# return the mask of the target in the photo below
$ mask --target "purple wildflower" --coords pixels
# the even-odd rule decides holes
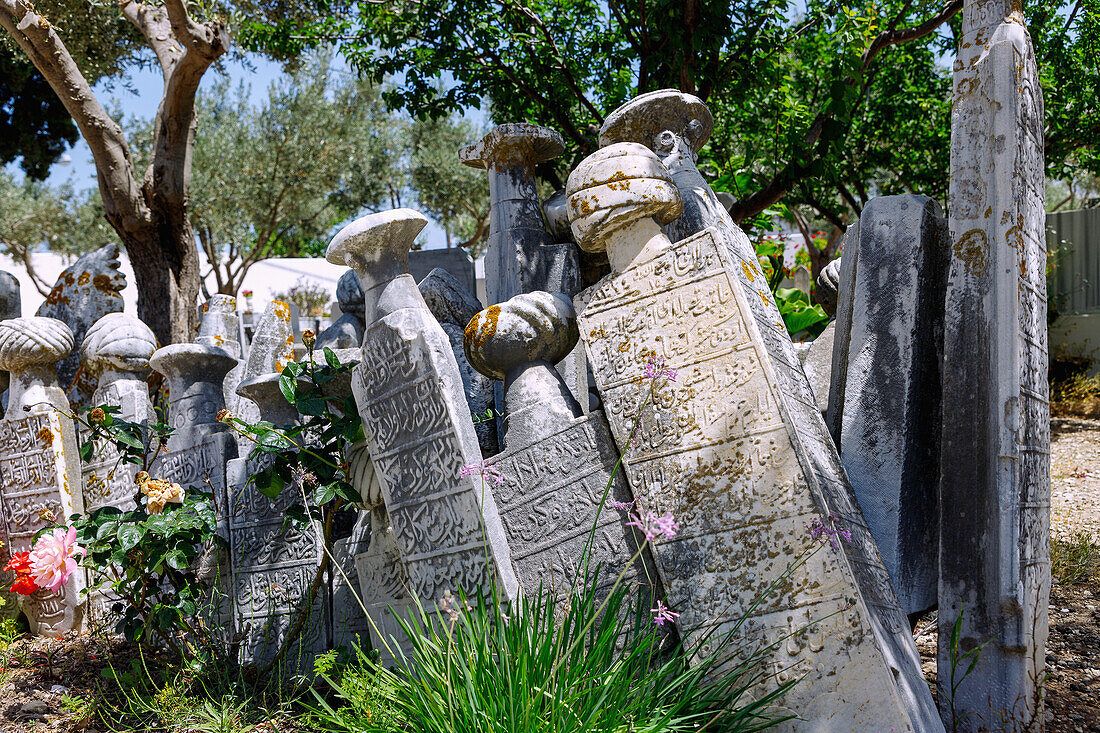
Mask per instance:
[[[629,502],[622,502],[612,499],[607,502],[614,509],[623,511],[627,511],[633,508],[637,501],[637,498]]]
[[[812,541],[826,541],[835,549],[839,548],[838,538],[846,542],[851,542],[852,534],[850,528],[839,528],[834,524],[841,518],[835,513],[831,513],[828,518],[828,523],[820,519],[815,519],[806,527]]]
[[[675,382],[678,370],[669,368],[666,368],[664,359],[661,359],[655,356],[650,356],[646,363],[644,370],[644,377],[651,380],[655,380],[663,378]]]
[[[650,610],[654,615],[654,623],[658,626],[662,626],[667,622],[674,622],[681,614],[673,612],[659,599],[657,607]]]
[[[484,461],[478,461],[464,465],[460,471],[460,477],[464,477],[473,475],[480,476],[491,481],[498,486],[504,485],[504,478],[494,466],[490,465],[486,465]]]
[[[291,478],[293,483],[298,487],[303,490],[311,486],[315,486],[318,481],[317,475],[305,468],[300,461],[296,467],[291,469]]]
[[[651,511],[647,511],[644,517],[638,514],[631,514],[631,521],[626,524],[637,528],[643,532],[647,541],[652,541],[662,536],[664,539],[671,540],[679,529],[679,525],[671,513],[667,513],[659,517]]]

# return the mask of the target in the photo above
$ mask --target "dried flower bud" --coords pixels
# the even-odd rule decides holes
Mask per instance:
[[[307,347],[312,347],[316,340],[316,335],[311,329],[307,329],[302,332],[302,338],[303,344]]]
[[[46,522],[50,522],[54,521],[55,517],[54,513],[48,508],[44,508],[39,511],[39,517],[42,521]]]
[[[96,423],[102,423],[106,418],[106,413],[101,407],[97,407],[91,410],[89,418],[91,422]]]
[[[216,418],[218,422],[228,422],[233,416],[232,412],[227,409],[222,409],[217,412]]]
[[[139,486],[150,480],[150,475],[145,471],[141,471],[136,474],[135,479],[135,483]]]

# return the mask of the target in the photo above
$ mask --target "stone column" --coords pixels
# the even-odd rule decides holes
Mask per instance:
[[[968,0],[963,7],[962,35],[954,71],[949,219],[953,244],[947,287],[945,314],[940,512],[939,670],[948,669],[952,623],[962,616],[961,651],[988,642],[973,673],[964,681],[955,698],[955,709],[966,716],[959,730],[1007,726],[1012,731],[1043,724],[1037,691],[1044,667],[1049,589],[1049,432],[1044,215],[1043,102],[1033,49],[1020,4],[1006,0]]]
[[[734,255],[716,227],[673,244],[659,226],[680,213],[680,192],[659,158],[643,145],[621,142],[586,158],[568,180],[572,227],[582,249],[606,249],[613,273],[576,298],[581,334],[632,487],[642,510],[673,514],[682,526],[674,539],[658,539],[653,551],[670,607],[680,613],[680,630],[690,646],[710,629],[722,635],[747,614],[730,650],[772,645],[762,690],[798,675],[806,675],[783,699],[783,705],[820,729],[942,731],[907,624],[800,369],[781,371],[769,357],[768,339],[757,325],[750,300],[764,297],[741,287],[747,266]],[[851,532],[851,539],[818,549],[803,565],[790,568],[791,559],[814,542],[808,526]],[[675,381],[643,377],[648,362],[649,372],[676,369]],[[755,607],[754,598],[780,576],[787,579]],[[638,432],[632,436],[634,417],[640,410]],[[806,729],[790,721],[785,730]],[[642,408],[652,388],[652,403]]]
[[[944,288],[951,245],[947,222],[939,205],[929,197],[910,195],[872,198],[846,236],[833,349],[833,379],[829,397],[829,425],[846,471],[906,613],[912,615],[934,608],[937,602],[938,502],[940,423],[940,367],[942,356]]]
[[[486,376],[505,382],[505,451],[488,462],[502,479],[490,485],[500,510],[520,585],[530,594],[540,589],[564,599],[584,572],[585,548],[592,539],[588,562],[593,571],[601,565],[597,586],[606,592],[638,549],[637,538],[625,524],[627,514],[609,504],[633,505],[633,497],[621,471],[615,472],[618,455],[602,412],[594,411],[586,417],[553,365],[574,349],[579,337],[575,312],[571,303],[559,293],[535,292],[515,296],[502,304],[475,315],[466,331],[465,345],[471,364]],[[657,578],[648,551],[627,574],[623,581],[640,591],[639,601],[647,609],[654,605],[656,591],[647,579]]]
[[[156,349],[156,337],[142,321],[123,313],[110,313],[97,320],[88,331],[81,347],[81,362],[87,375],[98,383],[89,406],[114,406],[120,408],[119,417],[132,422],[154,423],[158,420],[149,397],[147,378],[150,372],[149,360]],[[111,443],[102,446],[94,461],[84,466],[84,503],[87,511],[110,505],[127,512],[135,507],[136,486],[133,481],[139,466],[119,462],[119,453]]]
[[[364,217],[342,229],[334,238],[326,254],[331,263],[349,265],[359,274],[365,295],[365,332],[361,364],[356,368],[352,386],[396,542],[408,572],[410,590],[429,608],[448,592],[485,593],[492,582],[504,600],[516,597],[516,581],[496,504],[477,477],[462,476],[464,466],[480,465],[481,455],[451,344],[428,308],[408,269],[408,249],[427,220],[414,210],[398,209]]]
[[[72,410],[58,382],[57,363],[71,353],[74,343],[71,330],[62,322],[53,318],[31,317],[0,321],[0,368],[11,373],[7,411],[0,425],[0,500],[8,543],[5,554],[30,551],[38,530],[57,524],[65,526],[71,514],[83,512],[78,441],[72,420],[65,415]],[[75,573],[58,594],[42,590],[19,599],[20,605],[27,616],[33,633],[54,636],[80,628],[85,612],[79,595],[83,585],[83,573]]]

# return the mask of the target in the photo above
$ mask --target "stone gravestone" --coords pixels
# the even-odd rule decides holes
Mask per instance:
[[[940,428],[940,364],[942,359],[943,307],[947,262],[951,247],[947,223],[938,204],[928,197],[911,195],[872,198],[846,235],[833,349],[832,384],[829,396],[828,423],[859,504],[886,565],[903,610],[910,615],[934,608],[937,602],[938,510],[937,504]]]
[[[9,272],[0,271],[0,320],[5,320],[21,317],[21,298],[19,280]],[[7,371],[0,371],[0,393],[8,391],[9,377]],[[4,609],[0,607],[0,617],[5,613]]]
[[[483,456],[488,458],[500,451],[496,420],[493,381],[470,366],[463,345],[463,334],[466,326],[481,309],[481,303],[447,271],[437,268],[431,271],[418,285],[425,302],[449,338],[462,378],[463,386]]]
[[[337,286],[337,297],[342,314],[336,321],[318,335],[315,348],[319,350],[325,347],[336,349],[359,348],[362,344],[364,326],[363,319],[363,293],[357,274],[350,270],[339,278]]]
[[[1003,0],[966,0],[963,9],[962,35],[954,72],[949,217],[953,247],[948,278],[945,313],[940,512],[939,669],[948,669],[952,623],[962,615],[960,647],[963,652],[987,642],[974,671],[962,684],[955,698],[956,711],[968,714],[961,727],[970,731],[1008,721],[1009,730],[1023,730],[1037,712],[1042,721],[1038,691],[1044,668],[1049,588],[1049,424],[1044,223],[1043,102],[1033,49],[1020,4]]]
[[[804,674],[782,703],[817,728],[942,730],[909,629],[799,367],[783,368],[771,357],[765,335],[754,318],[751,301],[768,297],[766,292],[745,288],[742,280],[763,281],[758,265],[741,260],[716,226],[672,244],[659,227],[681,211],[680,193],[660,159],[642,145],[620,142],[589,156],[568,178],[572,226],[582,249],[607,249],[613,273],[577,298],[581,334],[640,509],[674,513],[682,528],[673,540],[657,540],[654,554],[670,607],[680,613],[680,630],[689,644],[710,630],[722,634],[748,613],[728,661],[769,644],[767,686]],[[821,549],[800,566],[790,566],[795,556],[812,543],[810,524],[850,529],[852,540]],[[660,382],[650,406],[641,409],[651,386],[640,376],[647,362],[653,367],[677,369],[676,382]],[[754,609],[755,596],[787,572],[789,576]],[[638,432],[630,442],[634,413],[641,410]],[[787,730],[811,729],[791,721]]]
[[[109,244],[97,250],[84,254],[62,272],[53,288],[35,315],[59,319],[69,326],[77,344],[81,344],[89,328],[105,314],[122,311],[124,302],[120,292],[126,285],[125,275],[120,271],[119,248],[117,244]],[[95,379],[78,372],[80,361],[80,351],[75,351],[58,364],[58,374],[61,386],[67,393],[74,408],[86,407],[96,387]]]
[[[31,550],[38,530],[55,525],[67,525],[70,515],[84,511],[81,504],[79,448],[73,422],[67,415],[71,409],[57,378],[57,363],[72,352],[74,342],[72,333],[64,323],[53,318],[33,317],[0,321],[0,367],[11,374],[8,403],[4,418],[0,423],[0,496],[7,551],[12,554]],[[83,586],[83,573],[75,573],[58,593],[40,590],[29,596],[20,596],[19,603],[28,618],[32,633],[54,637],[80,628],[85,611],[79,596]]]
[[[364,217],[342,229],[331,242],[327,255],[330,262],[351,266],[359,275],[364,288],[366,329],[360,365],[355,369],[352,386],[396,544],[407,572],[409,591],[430,609],[448,592],[475,594],[488,591],[492,583],[505,601],[515,597],[517,585],[496,504],[475,476],[463,475],[467,466],[481,466],[481,455],[450,341],[431,313],[407,267],[407,251],[427,220],[414,210],[398,209]],[[360,566],[360,578],[366,598],[368,579]]]
[[[574,348],[579,338],[573,305],[561,294],[537,292],[515,296],[497,307],[476,314],[465,333],[465,345],[471,364],[486,376],[505,382],[505,451],[488,463],[500,478],[490,484],[502,518],[519,584],[528,595],[544,592],[560,599],[582,586],[585,561],[594,573],[599,568],[597,587],[606,592],[639,548],[635,536],[625,524],[626,513],[611,505],[633,506],[633,497],[621,471],[616,471],[618,456],[603,414],[597,410],[586,416],[553,366]],[[647,551],[624,577],[624,583],[640,588],[644,608],[651,608],[658,594],[648,580],[657,578]]]

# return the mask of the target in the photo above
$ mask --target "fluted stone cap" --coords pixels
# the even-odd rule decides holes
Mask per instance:
[[[640,142],[655,150],[667,150],[670,142],[659,139],[662,133],[668,131],[683,138],[695,152],[699,151],[709,138],[713,130],[713,118],[706,104],[696,96],[673,89],[663,89],[640,95],[619,107],[607,117],[600,129],[599,144],[603,147],[622,142]]]
[[[495,127],[480,141],[460,150],[459,157],[465,165],[482,169],[504,169],[521,166],[531,167],[559,156],[564,150],[564,143],[560,134],[553,129],[529,123],[509,123]]]
[[[606,240],[609,235],[633,222],[649,217],[664,225],[682,214],[683,206],[681,196],[667,168],[653,151],[639,143],[617,143],[601,149],[584,159],[569,176],[567,187],[569,217],[577,243],[584,251],[597,252],[606,248]]]
[[[33,366],[42,366],[56,363],[70,354],[74,346],[74,336],[68,325],[57,319],[46,317],[35,316],[9,319],[0,322],[0,369],[13,372],[19,372]]]
[[[195,381],[203,381],[221,383],[230,370],[239,363],[237,357],[225,349],[196,343],[177,343],[159,348],[150,356],[149,363],[151,368],[169,378],[181,377]]]
[[[490,378],[503,380],[511,369],[531,362],[544,361],[554,364],[565,358],[579,340],[579,333],[576,314],[571,302],[561,294],[536,291],[515,296],[504,303],[490,307],[476,314],[466,327],[464,334],[464,348],[469,362],[474,369]]]
[[[338,282],[336,294],[340,309],[344,313],[353,313],[362,315],[364,311],[364,295],[358,274],[350,270],[341,276]]]
[[[451,323],[462,328],[481,310],[481,303],[449,272],[441,268],[434,268],[421,281],[418,286],[428,308],[439,323]]]
[[[109,313],[96,321],[87,332],[81,347],[81,355],[86,368],[96,375],[108,367],[130,372],[140,372],[149,368],[149,360],[157,347],[156,337],[146,324],[134,317],[124,313]]]
[[[417,236],[427,223],[427,218],[413,209],[401,208],[364,216],[347,225],[334,236],[326,252],[326,258],[330,263],[351,267],[361,278],[363,287],[367,289],[409,272],[408,253]]]

